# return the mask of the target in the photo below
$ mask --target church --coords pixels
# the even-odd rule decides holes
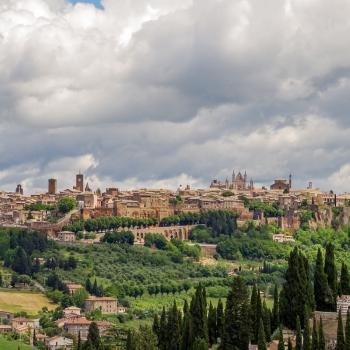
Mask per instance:
[[[211,183],[210,187],[212,188],[216,188],[232,190],[244,191],[245,190],[253,190],[254,188],[254,184],[252,178],[248,183],[248,177],[246,171],[245,171],[243,176],[241,172],[240,172],[236,175],[234,169],[232,173],[231,181],[230,182],[227,178],[224,182],[216,180],[215,178]]]

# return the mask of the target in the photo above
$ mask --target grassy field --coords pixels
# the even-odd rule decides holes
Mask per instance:
[[[33,350],[33,348],[28,345],[22,343],[17,341],[9,341],[5,340],[1,335],[0,337],[0,349],[5,350],[19,350],[17,349],[24,350]]]
[[[57,305],[50,302],[43,294],[30,292],[20,291],[14,291],[0,290],[0,310],[12,312],[17,312],[24,311],[31,315],[36,315],[43,307],[47,307],[50,310],[56,308]]]

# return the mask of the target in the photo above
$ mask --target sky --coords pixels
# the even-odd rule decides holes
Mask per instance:
[[[233,171],[244,171],[259,184],[271,184],[274,178],[287,177],[292,172],[295,187],[306,187],[309,181],[323,190],[349,191],[350,167],[350,48],[348,41],[350,26],[350,2],[346,0],[323,1],[317,0],[102,0],[100,8],[88,3],[70,3],[65,0],[0,0],[0,190],[14,190],[16,183],[22,183],[26,193],[47,189],[47,178],[57,177],[59,189],[72,188],[75,175],[79,170],[85,174],[92,189],[116,186],[122,189],[145,187],[175,188],[189,184],[194,187],[208,186],[212,178],[227,179]]]

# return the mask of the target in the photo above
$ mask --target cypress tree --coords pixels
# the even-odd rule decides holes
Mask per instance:
[[[318,350],[319,347],[318,336],[316,321],[315,316],[313,319],[313,326],[312,337],[312,341],[311,350]]]
[[[340,283],[340,287],[341,295],[350,295],[350,278],[348,268],[348,267],[343,261],[341,269]]]
[[[217,307],[217,335],[220,339],[222,336],[224,323],[224,315],[223,304],[221,300],[222,299],[219,299]]]
[[[89,348],[89,345],[92,349],[97,350],[102,350],[103,348],[102,343],[100,337],[99,330],[96,323],[94,322],[92,322],[89,327],[89,329],[86,343],[83,346]]]
[[[292,342],[290,338],[288,338],[288,350],[293,350]]]
[[[217,327],[216,310],[213,306],[211,302],[210,303],[209,307],[208,320],[208,329],[209,345],[211,346],[217,342]]]
[[[99,292],[99,288],[98,287],[96,278],[95,277],[94,283],[91,290],[91,294],[96,295],[96,297]]]
[[[199,338],[203,339],[208,343],[208,327],[207,320],[206,299],[206,295],[205,290],[200,283],[196,290],[195,294],[192,299],[190,309],[191,319],[191,323],[192,335]],[[191,344],[193,345],[195,339],[191,338]]]
[[[175,302],[174,300],[173,307],[168,310],[168,316],[167,321],[168,327],[167,331],[168,335],[167,340],[167,345],[166,349],[169,350],[179,350],[180,348],[181,334],[181,326],[179,322],[179,317],[177,307]]]
[[[345,348],[345,342],[344,335],[342,318],[341,309],[339,309],[338,316],[338,322],[337,335],[337,339],[336,350],[344,350]]]
[[[350,350],[350,312],[348,309],[347,314],[346,322],[345,333],[345,350]]]
[[[304,323],[304,319],[305,309],[307,314],[313,310],[314,306],[314,299],[312,286],[309,277],[309,269],[307,260],[298,250],[296,246],[291,253],[288,262],[288,266],[285,277],[286,281],[283,286],[280,296],[280,315],[282,323],[286,326],[292,329],[296,329],[296,321],[298,315],[303,325]]]
[[[160,320],[159,335],[158,341],[159,347],[160,350],[166,350],[168,337],[168,327],[165,308],[164,306],[163,308]]]
[[[328,285],[332,291],[332,294],[333,298],[331,304],[331,311],[335,311],[336,309],[336,299],[338,291],[337,282],[337,272],[335,263],[334,252],[334,247],[332,243],[328,243],[326,247],[325,264],[325,266],[324,270],[327,276],[328,284]]]
[[[190,314],[188,305],[187,300],[185,300],[183,312],[184,313],[182,325],[182,329],[181,344],[180,349],[182,350],[186,350],[190,349],[190,341],[192,337],[191,324],[191,316]]]
[[[326,311],[329,309],[329,305],[331,301],[330,298],[332,298],[332,293],[329,293],[329,290],[327,276],[324,270],[324,266],[322,254],[320,248],[318,250],[315,269],[314,276],[314,292],[316,305],[316,309],[320,311]]]
[[[77,350],[82,350],[81,334],[79,330],[77,344]],[[132,349],[128,349],[128,348],[125,350],[134,350]],[[129,337],[129,333],[128,331],[128,335]]]
[[[260,319],[259,328],[258,337],[258,341],[257,346],[258,344],[258,350],[266,350],[266,341],[265,336],[264,327],[262,319]]]
[[[126,350],[136,350],[136,345],[134,336],[133,332],[129,330],[127,334],[126,346]],[[79,331],[79,335],[80,337],[80,333]],[[80,349],[79,346],[78,349]],[[79,339],[80,341],[80,338]]]
[[[89,278],[87,278],[85,284],[85,288],[87,292],[91,293],[92,291],[92,287],[91,282]]]
[[[196,337],[193,345],[192,350],[208,350],[208,344],[205,339],[202,339],[198,337]]]
[[[264,299],[262,310],[262,316],[264,325],[265,337],[267,342],[270,342],[271,340],[271,313],[269,309],[266,304],[265,300]]]
[[[309,328],[308,321],[307,317],[305,317],[303,335],[303,345],[302,349],[305,350],[310,350],[310,333]]]
[[[251,333],[252,341],[255,345],[257,342],[258,327],[257,320],[257,289],[255,284],[254,284],[252,289],[250,301],[250,319]]]
[[[323,323],[322,318],[320,318],[319,329],[319,350],[324,350],[326,349],[325,340],[323,329]]]
[[[279,313],[279,300],[277,284],[276,283],[274,290],[274,300],[272,312],[271,325],[271,331],[273,332],[278,328],[280,324]]]
[[[256,312],[255,329],[255,339],[258,340],[258,336],[260,324],[260,320],[262,319],[262,307],[260,291],[258,288],[257,292],[256,301],[257,299],[256,308]]]
[[[157,337],[159,343],[160,331],[160,326],[158,314],[155,314],[154,317],[153,322],[152,329],[154,333]]]
[[[249,311],[248,292],[243,280],[241,277],[235,277],[231,290],[227,297],[224,321],[224,328],[219,349],[222,350],[233,350],[238,349],[243,350],[247,350],[249,345]]]
[[[301,329],[300,320],[299,316],[297,316],[296,327],[296,343],[295,350],[302,350],[302,338]]]
[[[278,346],[278,350],[284,350],[284,342],[282,328],[280,328],[279,331]]]

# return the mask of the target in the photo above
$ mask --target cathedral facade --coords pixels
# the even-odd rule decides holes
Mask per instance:
[[[254,184],[252,179],[251,178],[248,182],[248,177],[246,171],[245,171],[243,176],[241,172],[240,172],[236,175],[234,169],[232,174],[231,181],[230,182],[227,178],[224,182],[216,180],[215,178],[211,183],[210,187],[212,188],[216,188],[239,191],[252,190],[254,189]]]

